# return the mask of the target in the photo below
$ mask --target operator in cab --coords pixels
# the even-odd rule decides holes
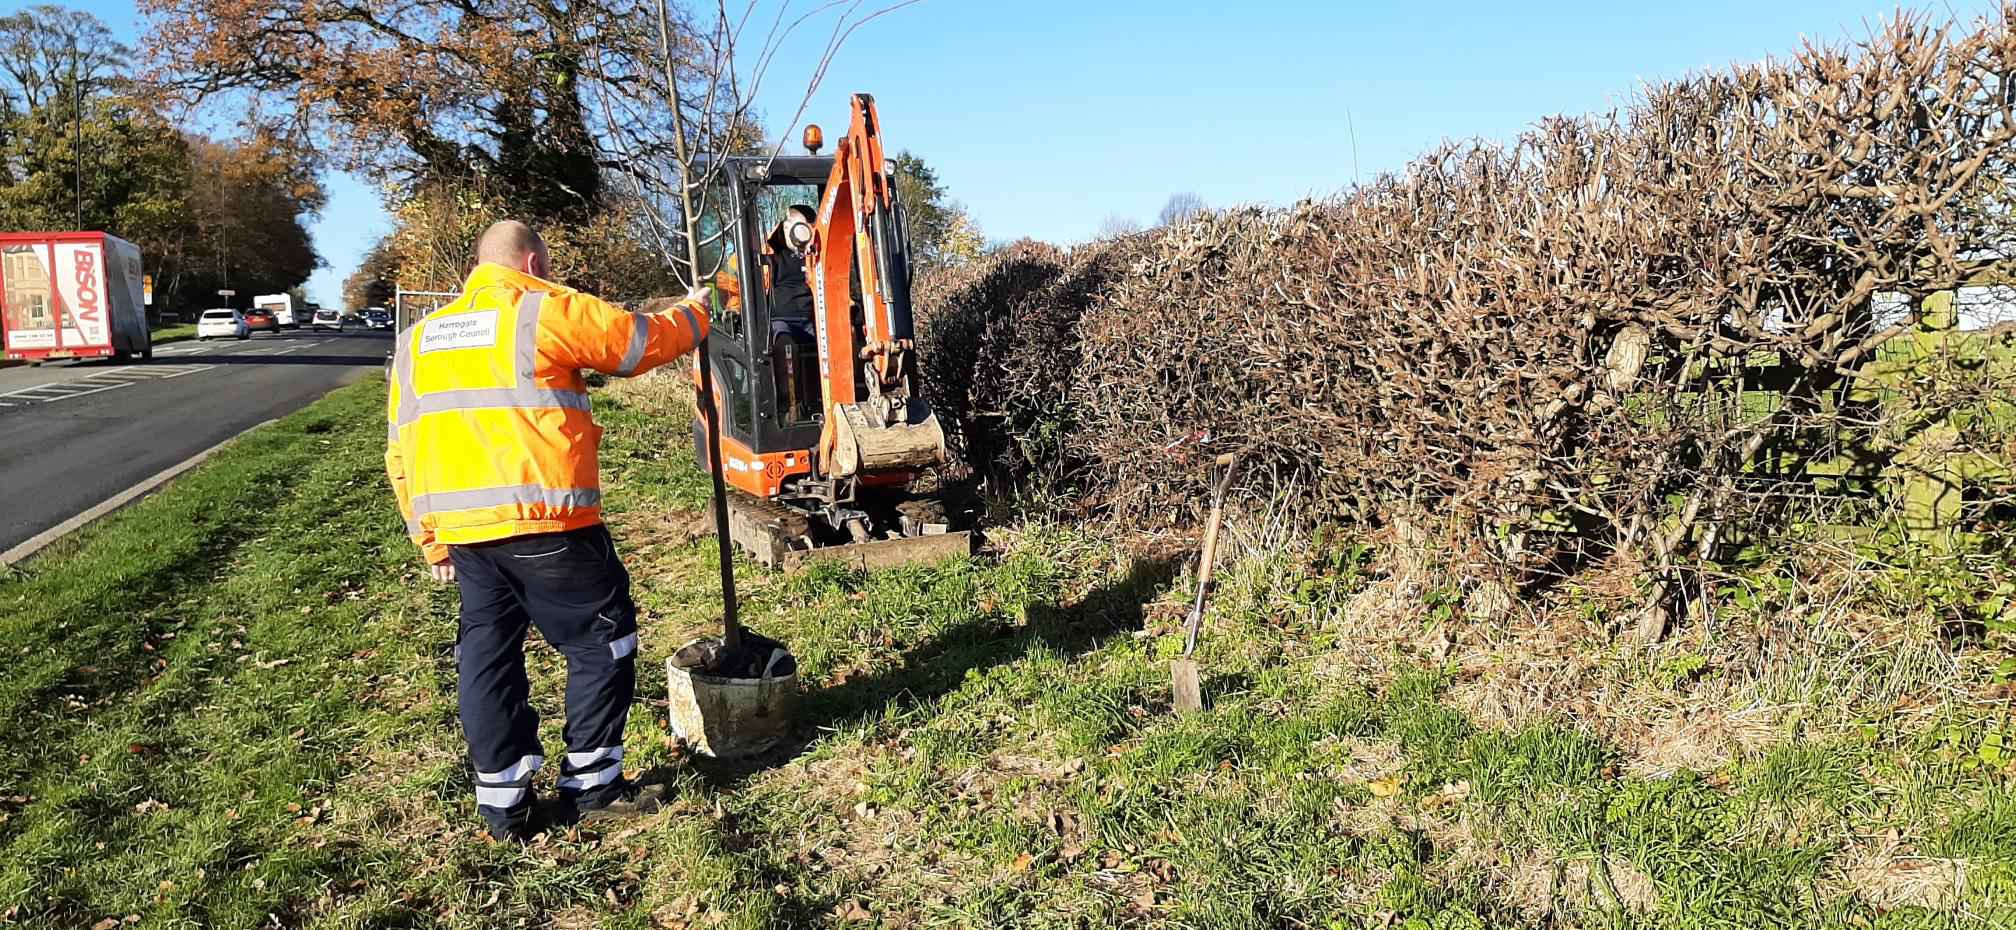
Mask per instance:
[[[769,328],[765,350],[770,354],[779,403],[787,419],[804,422],[817,415],[821,403],[815,344],[815,305],[805,266],[814,235],[815,211],[810,205],[792,204],[764,239],[761,283],[768,288]],[[731,253],[724,268],[714,276],[715,288],[722,296],[726,313],[741,313],[740,257]]]
[[[558,767],[559,818],[586,821],[647,814],[660,807],[662,788],[640,786],[623,776],[623,735],[634,693],[638,635],[628,574],[601,519],[598,440],[583,370],[628,378],[674,361],[702,344],[709,321],[704,287],[659,313],[635,313],[550,280],[548,247],[526,224],[504,220],[483,232],[461,295],[400,334],[388,396],[387,473],[410,534],[437,581],[457,583],[462,598],[456,645],[459,715],[473,770],[476,809],[496,838],[525,841],[534,835],[535,777],[545,764],[522,648],[530,626],[567,658],[565,757]]]

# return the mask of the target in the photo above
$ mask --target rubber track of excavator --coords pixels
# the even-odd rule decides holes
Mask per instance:
[[[971,555],[972,541],[970,532],[942,533],[867,542],[807,547],[805,537],[810,517],[787,506],[732,490],[729,495],[730,539],[762,565],[788,572],[799,570],[812,560],[837,559],[847,566],[864,570],[934,562]]]

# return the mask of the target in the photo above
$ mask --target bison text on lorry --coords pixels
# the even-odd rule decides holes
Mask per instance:
[[[39,361],[73,358],[152,356],[151,336],[145,309],[141,256],[135,245],[113,236],[96,232],[0,232],[0,339],[6,359]]]

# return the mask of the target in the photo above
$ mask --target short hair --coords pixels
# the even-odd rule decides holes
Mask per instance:
[[[545,252],[546,246],[542,238],[529,225],[516,220],[503,220],[490,225],[479,238],[475,248],[475,258],[478,263],[489,262],[516,268],[527,255]]]

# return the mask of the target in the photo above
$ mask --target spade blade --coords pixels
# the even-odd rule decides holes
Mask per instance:
[[[1172,660],[1171,664],[1173,703],[1177,711],[1185,713],[1200,711],[1203,707],[1201,688],[1198,666],[1193,659],[1186,657]]]

